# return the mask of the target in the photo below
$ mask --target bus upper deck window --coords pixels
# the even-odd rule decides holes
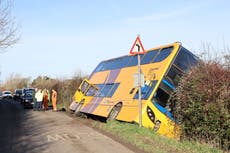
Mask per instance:
[[[173,47],[170,47],[166,48],[162,48],[164,49],[160,50],[160,53],[156,56],[158,57],[154,58],[154,61],[152,62],[158,62],[162,61],[168,57],[172,51],[173,49]]]
[[[151,62],[155,57],[158,53],[158,50],[155,50],[147,52],[141,60],[141,64],[147,64],[151,63]]]

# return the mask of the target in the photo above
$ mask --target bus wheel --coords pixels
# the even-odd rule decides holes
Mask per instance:
[[[115,120],[121,109],[122,105],[122,103],[118,103],[118,104],[114,106],[109,115],[107,119],[107,121]]]
[[[80,102],[77,107],[74,114],[75,114],[76,117],[80,117],[84,114],[81,112],[80,111],[84,103],[84,100]]]

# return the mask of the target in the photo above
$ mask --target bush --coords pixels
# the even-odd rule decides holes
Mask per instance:
[[[49,90],[53,89],[56,85],[57,83],[58,85],[59,80],[50,78],[47,76],[39,76],[35,79],[34,79],[31,85],[36,88],[45,89],[45,88]]]
[[[229,150],[230,142],[230,71],[229,56],[225,56],[225,60],[222,64],[216,60],[211,60],[207,62],[200,62],[198,66],[192,69],[190,73],[183,77],[178,87],[176,92],[173,96],[173,98],[176,102],[175,111],[174,110],[175,118],[181,123],[182,127],[182,138],[193,140],[197,140],[201,142],[209,143],[217,147],[224,149]]]
[[[83,79],[84,78],[80,76],[76,76],[71,79],[59,81],[56,85],[57,86],[53,88],[56,89],[58,93],[58,103],[60,104],[62,103],[67,111],[69,108],[70,103],[72,102],[72,98],[74,95],[74,94],[78,88]]]
[[[28,84],[29,86],[30,79],[29,77],[27,78],[21,76],[17,74],[11,74],[13,75],[9,75],[11,76],[7,78],[5,82],[1,85],[2,90],[9,90],[13,92],[14,92],[15,89],[20,89],[27,86]]]
[[[83,79],[83,78],[80,72],[79,74],[78,74],[70,79],[62,79],[64,80],[58,79],[53,79],[46,76],[39,76],[35,79],[33,80],[32,85],[34,87],[42,89],[48,89],[50,92],[51,94],[51,90],[54,89],[56,90],[58,94],[57,99],[57,103],[58,105],[62,105],[66,108],[64,109],[68,109],[71,102],[72,102],[72,98],[74,94],[78,88]],[[50,104],[51,106],[51,103]]]

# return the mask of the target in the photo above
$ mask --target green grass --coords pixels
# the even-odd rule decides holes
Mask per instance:
[[[64,103],[59,103],[61,104],[57,104],[57,108],[58,110],[62,108],[64,108]]]
[[[134,124],[127,123],[115,121],[111,121],[106,124],[102,124],[97,122],[93,125],[95,126],[109,133],[110,133],[119,138],[123,141],[127,143],[127,142],[135,146],[140,149],[150,153],[203,153],[220,153],[224,152],[216,148],[212,148],[212,147],[206,144],[202,144],[194,142],[184,141],[183,142],[168,138],[160,136],[152,130],[144,128],[140,128],[138,125]]]

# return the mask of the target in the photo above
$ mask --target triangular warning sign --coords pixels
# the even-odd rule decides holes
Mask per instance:
[[[139,36],[138,35],[130,51],[130,54],[145,54],[145,51]]]

